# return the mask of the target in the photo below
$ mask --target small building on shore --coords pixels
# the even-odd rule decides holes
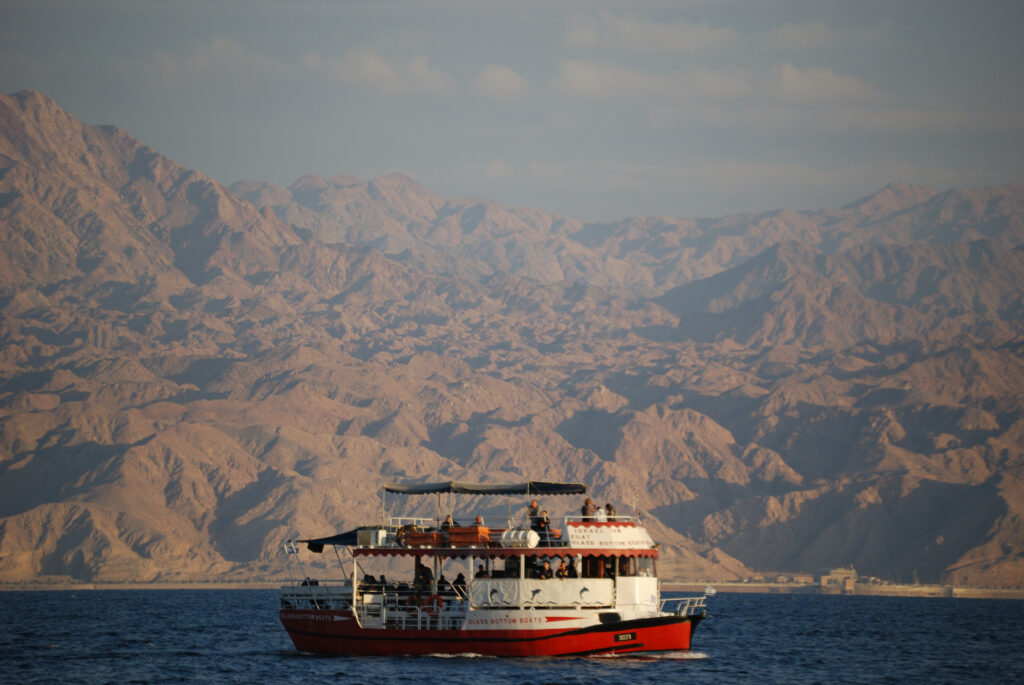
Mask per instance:
[[[823,573],[819,578],[819,586],[822,592],[829,593],[855,594],[856,590],[857,574],[854,567],[847,568],[829,569],[827,573]]]

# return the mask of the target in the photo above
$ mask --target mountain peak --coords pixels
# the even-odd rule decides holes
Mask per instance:
[[[856,209],[866,213],[877,214],[893,213],[925,202],[938,193],[930,187],[901,182],[891,182],[875,193],[861,198],[843,207],[842,209]]]

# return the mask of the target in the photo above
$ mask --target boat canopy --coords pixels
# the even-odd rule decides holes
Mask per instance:
[[[476,495],[561,495],[586,494],[587,488],[585,484],[536,481],[508,484],[475,483],[449,481],[430,483],[401,483],[389,482],[385,484],[384,491],[393,493],[408,494],[457,493]]]
[[[486,547],[397,547],[393,548],[371,547],[362,547],[352,549],[353,556],[368,557],[417,557],[425,555],[449,558],[505,558],[523,555],[549,558],[577,556],[614,557],[629,556],[659,558],[659,550],[655,548],[602,548],[580,547],[538,547],[530,548],[522,547],[508,548]]]
[[[300,543],[306,543],[309,550],[315,553],[321,553],[325,545],[342,546],[355,546],[358,542],[358,534],[359,528],[349,531],[331,536],[313,539],[296,540]]]

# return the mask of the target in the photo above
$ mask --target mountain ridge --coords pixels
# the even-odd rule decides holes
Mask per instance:
[[[50,578],[86,581],[256,579],[283,575],[280,546],[287,538],[332,533],[378,517],[377,487],[383,479],[566,480],[587,482],[595,495],[624,509],[635,500],[664,546],[659,564],[665,578],[738,580],[757,568],[804,570],[852,564],[868,575],[997,586],[1018,586],[1024,576],[1024,436],[1021,254],[1024,186],[940,192],[896,184],[838,210],[765,212],[710,219],[640,218],[600,224],[477,200],[442,199],[403,174],[377,179],[303,177],[287,190],[252,181],[226,188],[199,172],[184,169],[115,127],[85,126],[38,93],[0,97],[0,428],[0,581],[13,582]],[[505,503],[482,512],[497,521],[505,516]],[[552,500],[561,513],[578,505]]]

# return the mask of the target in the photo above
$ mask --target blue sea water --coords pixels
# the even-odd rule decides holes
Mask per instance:
[[[628,658],[500,659],[481,657],[404,657],[382,658],[326,657],[297,654],[277,619],[277,592],[260,590],[0,592],[0,683],[304,683],[311,682],[372,683],[391,682],[496,685],[503,683],[689,683],[967,683],[1024,682],[1024,601],[720,593],[709,600],[709,616],[695,632],[693,652],[668,658]]]

